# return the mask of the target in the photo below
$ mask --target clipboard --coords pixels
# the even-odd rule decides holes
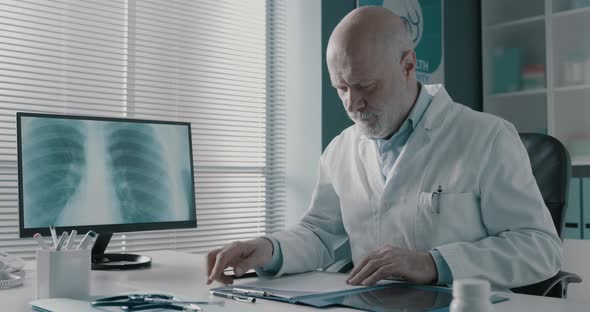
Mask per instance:
[[[435,312],[449,311],[449,306],[452,300],[452,291],[448,288],[401,282],[392,282],[386,284],[329,292],[311,292],[274,289],[244,285],[219,287],[212,290],[226,293],[246,295],[257,298],[311,306],[321,308],[340,306],[375,312],[393,312],[397,311],[412,312],[424,311]],[[492,303],[505,301],[509,299],[495,295],[490,298]]]

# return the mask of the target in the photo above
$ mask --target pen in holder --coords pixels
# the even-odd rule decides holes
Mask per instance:
[[[76,250],[51,250],[37,249],[37,278],[36,299],[55,298],[65,298],[87,300],[89,296],[90,290],[91,250],[86,249]]]

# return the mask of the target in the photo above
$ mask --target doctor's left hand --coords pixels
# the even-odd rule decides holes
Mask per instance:
[[[218,281],[224,284],[232,284],[234,279],[224,274],[224,269],[230,266],[233,267],[235,273],[238,277],[250,269],[262,267],[271,262],[273,254],[273,244],[269,239],[262,237],[246,241],[237,241],[223,247],[210,251],[207,256],[207,272],[208,276],[207,283],[209,285],[214,281]]]
[[[369,254],[359,263],[355,265],[346,282],[352,285],[373,285],[380,280],[391,276],[400,277],[407,281],[417,283],[428,284],[437,282],[438,275],[435,262],[429,252],[417,251],[413,251],[392,246],[386,246],[378,250]]]

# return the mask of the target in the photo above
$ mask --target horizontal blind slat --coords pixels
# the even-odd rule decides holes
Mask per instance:
[[[285,69],[286,38],[283,0],[253,1],[221,0],[216,2],[184,0],[162,2],[149,0],[136,1],[10,0],[0,4],[0,130],[0,243],[6,251],[29,259],[34,257],[35,242],[30,238],[18,239],[18,189],[15,111],[22,111],[184,121],[192,123],[192,136],[197,228],[146,232],[121,233],[114,235],[108,250],[128,252],[171,248],[191,252],[203,252],[238,239],[249,239],[281,229],[284,222],[284,205],[286,193],[284,187],[284,153],[286,136],[285,97],[286,88]]]

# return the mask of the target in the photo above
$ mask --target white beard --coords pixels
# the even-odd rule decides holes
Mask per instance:
[[[358,126],[367,137],[372,138],[379,138],[388,135],[383,133],[385,129],[383,122],[384,122],[384,114],[381,112],[376,113],[374,112],[359,112],[355,113],[349,113],[348,115],[351,120]],[[371,119],[375,119],[372,125],[368,125],[365,121],[370,121]]]

